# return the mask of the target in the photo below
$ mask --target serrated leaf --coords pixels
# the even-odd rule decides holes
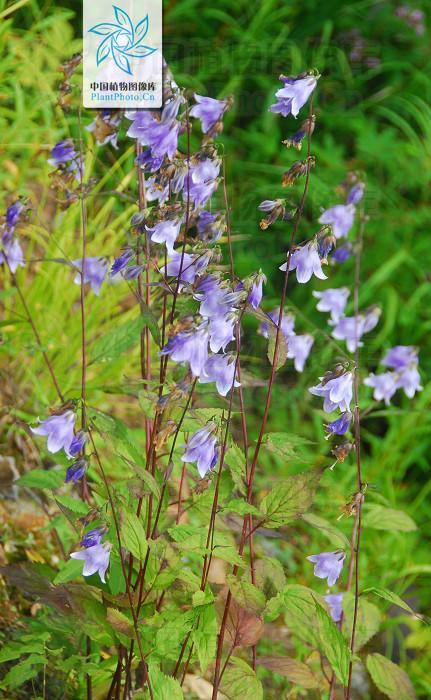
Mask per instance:
[[[257,663],[274,672],[286,677],[292,683],[306,689],[314,689],[320,687],[319,681],[306,664],[294,659],[287,657],[258,657]]]
[[[231,659],[222,679],[221,688],[222,693],[230,700],[263,700],[263,690],[262,685],[251,667],[243,660],[232,656]]]
[[[77,498],[73,498],[72,496],[62,495],[57,495],[55,498],[56,503],[60,509],[68,518],[79,517],[85,516],[89,510],[89,505]]]
[[[367,527],[380,530],[407,532],[413,531],[417,529],[415,522],[405,512],[388,508],[377,504],[369,504],[364,507],[363,522],[364,527]]]
[[[413,687],[409,678],[405,671],[385,657],[378,653],[374,653],[367,656],[366,666],[374,683],[378,689],[392,700],[415,700],[415,693]]]
[[[216,652],[217,630],[217,623],[214,605],[210,604],[202,608],[198,620],[197,626],[192,633],[192,638],[195,646],[199,661],[201,673],[204,674],[210,662],[215,658]]]
[[[247,610],[258,615],[263,612],[266,604],[265,598],[262,592],[253,584],[229,574],[226,578],[227,584],[235,601],[242,607]]]
[[[64,482],[64,476],[59,472],[51,470],[37,469],[33,469],[19,478],[15,483],[19,485],[31,488],[50,489],[54,490],[60,487]]]
[[[232,478],[236,487],[241,494],[245,496],[247,492],[246,485],[246,477],[245,458],[243,453],[239,447],[234,443],[230,445],[230,446],[225,456],[225,464],[229,467]]]
[[[321,476],[321,471],[311,470],[285,479],[264,497],[259,506],[264,521],[265,527],[272,528],[282,527],[307,511],[313,501],[316,488]]]
[[[229,612],[226,622],[225,636],[224,643],[231,648],[247,647],[255,645],[263,634],[264,626],[263,620],[261,616],[239,605],[233,597],[230,600]],[[220,622],[224,613],[228,593],[228,589],[224,588],[220,593],[216,602],[216,609]]]
[[[149,666],[149,675],[153,693],[154,699],[161,700],[183,700],[184,696],[179,682],[175,679],[164,675],[157,665],[150,663]]]
[[[349,672],[349,664],[351,656],[348,645],[342,634],[332,619],[321,605],[315,601],[319,630],[320,646],[327,658],[333,670],[343,685],[347,685]]]
[[[107,332],[104,336],[98,339],[92,346],[90,364],[97,362],[111,362],[119,358],[124,352],[128,351],[139,342],[141,332],[146,325],[145,320],[141,315],[135,319],[127,321],[124,323]]]
[[[145,558],[148,548],[145,529],[140,519],[135,513],[130,512],[126,514],[124,522],[121,528],[121,537],[123,546],[138,560],[142,562]]]

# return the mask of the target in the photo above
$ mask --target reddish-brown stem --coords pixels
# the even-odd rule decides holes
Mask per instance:
[[[254,478],[258,459],[267,423],[272,396],[272,392],[277,366],[277,359],[281,337],[281,326],[288,287],[290,260],[293,247],[300,222],[302,217],[309,186],[310,172],[309,162],[311,151],[311,132],[307,133],[307,168],[304,188],[293,226],[287,257],[283,288],[280,301],[279,312],[274,347],[273,362],[270,375],[263,416],[258,438],[254,452],[249,474],[247,490],[247,499],[250,504],[252,500]],[[226,597],[225,609],[218,637],[216,662],[213,687],[212,700],[216,700],[220,681],[220,671],[224,638],[231,598],[230,591]],[[239,554],[242,555],[247,534],[247,525],[250,520],[249,516],[245,516],[239,547]],[[310,118],[313,112],[313,103],[310,99]]]

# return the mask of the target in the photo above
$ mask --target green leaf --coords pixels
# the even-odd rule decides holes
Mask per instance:
[[[128,462],[135,472],[142,480],[147,488],[147,492],[153,494],[159,501],[161,494],[161,490],[159,485],[153,475],[147,470],[143,467],[139,466],[132,462],[133,463]]]
[[[358,609],[356,626],[355,631],[355,653],[359,651],[379,630],[382,618],[379,610],[375,605],[360,597],[358,603]],[[350,642],[352,629],[354,610],[354,595],[351,593],[344,593],[343,600],[343,606],[344,620],[343,631],[346,639]]]
[[[287,524],[307,511],[313,501],[316,488],[321,476],[321,471],[311,470],[288,478],[282,482],[269,493],[261,502],[259,508],[262,513],[265,520],[265,527],[272,528],[277,528]]]
[[[1,685],[6,688],[13,689],[22,685],[27,681],[37,676],[41,672],[41,668],[46,662],[46,658],[42,656],[32,655],[27,659],[13,666],[2,680]]]
[[[132,512],[127,512],[121,530],[121,537],[123,546],[138,560],[142,562],[145,558],[148,548],[145,529],[141,521],[136,514]]]
[[[35,640],[33,641],[13,641],[6,644],[0,652],[0,663],[2,663],[20,658],[22,655],[34,653],[43,655],[45,652],[45,646],[43,642]]]
[[[229,574],[225,579],[234,599],[238,604],[246,610],[256,614],[262,613],[265,607],[266,603],[264,594],[253,584]]]
[[[347,685],[348,679],[350,656],[350,651],[346,641],[339,629],[323,607],[316,600],[315,603],[319,628],[320,646],[335,673],[343,685]]]
[[[251,504],[244,500],[239,499],[235,499],[230,501],[227,505],[222,508],[223,512],[229,512],[237,514],[243,516],[250,514],[254,515],[258,517],[262,518],[262,514],[260,513],[259,509]]]
[[[53,583],[58,585],[71,581],[81,576],[82,576],[83,564],[85,563],[81,560],[69,559],[64,565],[54,579]]]
[[[145,449],[135,439],[133,433],[124,422],[114,417],[96,409],[92,408],[90,414],[94,426],[99,433],[104,437],[112,441],[114,445],[119,444],[126,448],[131,458],[138,464],[145,462]]]
[[[380,530],[407,532],[413,531],[417,529],[416,523],[405,512],[392,509],[376,504],[367,504],[364,508],[363,526]]]
[[[156,318],[149,306],[141,300],[140,307],[141,312],[141,316],[144,320],[145,324],[149,329],[153,339],[155,341],[156,345],[160,347],[161,342],[160,333]]]
[[[294,659],[287,657],[259,657],[257,663],[268,669],[285,677],[292,683],[300,686],[305,689],[314,689],[320,687],[320,682],[306,664]]]
[[[153,664],[149,664],[149,674],[154,700],[183,700],[184,696],[180,684],[176,679],[167,676],[163,674],[158,665]]]
[[[365,595],[371,593],[399,607],[420,619],[423,619],[421,615],[417,613],[400,597],[395,593],[387,589],[380,588],[376,587],[371,587],[362,591],[361,595]]]
[[[89,510],[89,506],[84,502],[80,499],[65,495],[57,495],[55,498],[56,503],[65,516],[71,519],[81,517],[87,515]]]
[[[270,598],[274,596],[283,589],[286,584],[286,576],[282,565],[276,558],[270,557],[264,557],[255,561],[255,582],[258,588],[263,591],[266,598]]]
[[[192,637],[199,661],[201,673],[204,674],[210,662],[214,659],[216,654],[217,629],[217,623],[214,605],[207,605],[201,609],[197,626],[192,633]]]
[[[108,608],[107,613],[107,621],[109,624],[116,632],[129,638],[135,638],[135,634],[133,624],[131,620],[125,614],[114,608]]]
[[[337,528],[331,523],[325,519],[310,512],[303,514],[302,519],[310,525],[317,529],[331,541],[334,545],[343,549],[350,550],[350,543],[346,536]]]
[[[375,685],[378,689],[392,700],[415,700],[415,693],[409,677],[404,670],[382,655],[377,653],[368,654],[366,664],[368,670]]]
[[[262,444],[263,447],[270,452],[284,459],[298,458],[298,451],[305,446],[312,444],[309,440],[296,435],[282,432],[273,432],[264,436]]]
[[[225,455],[225,463],[229,468],[234,484],[240,493],[245,496],[247,492],[246,485],[246,478],[245,459],[244,454],[238,446],[234,443],[232,443]]]
[[[286,624],[292,632],[296,634],[300,639],[309,642],[317,647],[319,643],[319,637],[317,627],[316,602],[319,598],[315,592],[304,586],[297,584],[287,584],[280,593],[268,602],[264,612],[265,620],[269,622],[275,620],[280,614],[284,613]]]
[[[97,362],[111,362],[119,358],[125,352],[129,350],[139,342],[141,332],[146,325],[145,319],[140,315],[138,318],[127,321],[123,324],[116,327],[108,332],[94,343],[91,353],[90,364]]]
[[[222,693],[230,700],[263,700],[263,690],[262,685],[251,667],[244,661],[236,657],[231,657],[229,664],[223,676],[221,687]]]
[[[32,488],[47,489],[55,490],[64,484],[64,475],[56,471],[40,469],[34,469],[21,476],[15,483],[19,485]]]

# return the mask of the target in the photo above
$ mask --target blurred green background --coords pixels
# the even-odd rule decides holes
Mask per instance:
[[[257,207],[262,200],[282,197],[281,175],[297,157],[280,143],[296,129],[295,120],[279,118],[268,111],[281,73],[289,75],[316,67],[322,74],[315,97],[316,128],[311,149],[317,158],[299,238],[307,238],[317,230],[320,210],[342,201],[335,191],[349,170],[362,171],[367,183],[365,206],[367,214],[360,299],[361,307],[376,303],[383,309],[380,324],[366,339],[362,354],[363,371],[374,370],[385,349],[399,343],[419,346],[423,391],[412,401],[398,395],[388,410],[381,405],[363,421],[364,475],[373,486],[369,500],[409,513],[418,527],[412,531],[364,529],[362,585],[382,585],[397,591],[425,614],[430,608],[430,548],[431,358],[430,354],[431,302],[430,270],[431,88],[430,34],[398,16],[399,2],[290,0],[220,0],[212,5],[202,0],[165,1],[165,56],[180,86],[212,97],[234,96],[234,105],[225,118],[225,130],[219,139],[225,156],[237,275],[243,276],[261,267],[267,276],[265,310],[271,310],[278,301],[282,280],[279,270],[291,231],[284,223],[261,232]],[[49,188],[47,152],[58,139],[77,134],[76,112],[65,116],[56,105],[60,63],[81,49],[81,3],[36,0],[0,2],[0,185],[4,207],[17,194],[30,197],[35,211],[28,228],[27,256],[58,257],[61,248],[73,259],[79,256],[79,214],[74,208],[61,213]],[[325,329],[325,317],[316,311],[311,289],[353,285],[353,260],[328,271],[329,281],[312,285],[290,285],[289,304],[297,317],[297,330],[316,334],[315,347],[303,375],[296,375],[289,365],[280,374],[274,397],[269,429],[297,434],[311,441],[305,452],[306,463],[328,463],[329,448],[322,435],[323,414],[307,390],[337,357],[318,329]],[[70,315],[63,314],[71,282],[63,266],[37,263],[30,268],[38,275],[19,275],[65,390],[73,393],[79,381],[79,348],[78,287]],[[17,400],[19,418],[35,416],[55,400],[28,328],[4,325],[1,360],[6,414]],[[387,622],[377,648],[405,664],[420,698],[431,698],[429,630],[413,619],[399,615],[399,608]],[[90,213],[90,255],[113,255],[123,243],[134,202],[108,196],[96,201]],[[109,147],[97,148],[88,134],[87,172],[103,181],[96,186],[101,191],[115,188],[134,193],[133,150],[122,127],[119,155]],[[246,320],[246,398],[252,435],[258,428],[263,392],[251,379],[268,376],[265,341],[256,334],[256,322]],[[333,523],[354,489],[355,473],[352,458],[336,468],[336,479],[326,474],[315,511]],[[107,410],[113,405],[109,392],[138,367],[135,355],[90,370],[89,384],[94,404]],[[90,339],[94,339],[131,313],[114,286],[99,299],[91,297]],[[289,543],[270,545],[297,581],[310,580],[310,571]],[[257,491],[287,471],[303,468],[300,462],[285,463],[263,457],[257,481]],[[324,535],[301,524],[304,557],[317,547],[329,547]],[[406,7],[422,10],[424,27],[429,23],[430,4],[417,2]],[[369,389],[361,389],[361,405],[365,410],[372,405]],[[11,309],[19,312],[19,302],[5,296],[6,320]],[[14,422],[6,419],[3,444],[9,444]],[[126,400],[122,409],[134,422],[133,406]],[[348,535],[352,523],[344,519],[338,526]],[[223,207],[222,191],[215,198],[215,206]],[[301,190],[300,184],[290,195],[295,202]],[[85,125],[93,119],[91,113],[82,113]]]

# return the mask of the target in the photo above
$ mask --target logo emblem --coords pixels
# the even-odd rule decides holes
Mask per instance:
[[[149,28],[149,19],[147,15],[134,26],[130,16],[123,10],[117,6],[113,5],[116,23],[110,22],[101,23],[91,27],[88,31],[99,36],[104,37],[98,47],[96,57],[97,67],[111,55],[118,68],[128,75],[133,75],[130,59],[144,59],[158,50],[143,43]]]

